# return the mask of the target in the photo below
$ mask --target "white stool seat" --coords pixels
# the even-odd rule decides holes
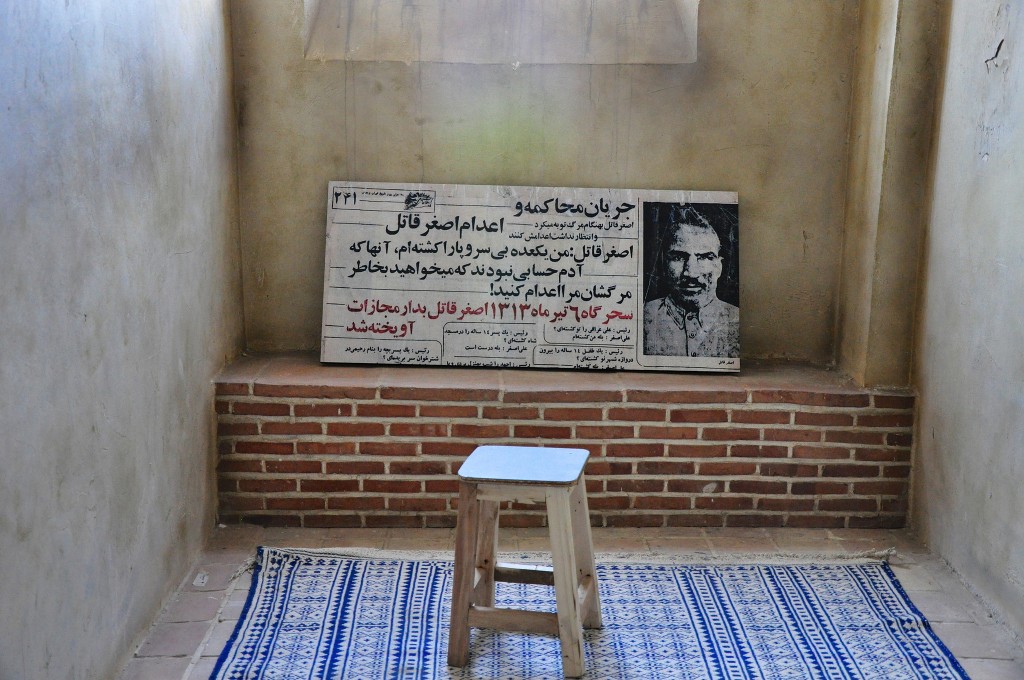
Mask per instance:
[[[559,635],[565,677],[580,677],[585,671],[582,637],[582,628],[600,628],[602,624],[583,472],[589,453],[583,449],[501,446],[479,446],[459,469],[460,484],[453,591],[447,663],[458,667],[465,666],[469,657],[469,627]],[[497,532],[500,504],[509,501],[520,503],[542,503],[546,505],[553,561],[552,568],[496,563]],[[546,584],[555,587],[557,614],[494,607],[495,581]]]
[[[507,482],[529,484],[550,484],[565,485],[574,483],[578,480],[589,457],[589,452],[583,449],[572,449],[490,445],[477,447],[459,469],[458,474],[461,480]]]

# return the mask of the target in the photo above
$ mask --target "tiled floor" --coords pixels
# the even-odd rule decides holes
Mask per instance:
[[[767,529],[594,529],[595,551],[621,551],[666,554],[685,552],[691,555],[740,556],[745,553],[840,554],[895,547],[898,553],[891,559],[892,568],[913,600],[974,680],[1024,680],[1024,649],[986,611],[942,562],[927,552],[904,531]],[[250,579],[247,573],[233,581],[233,576],[258,545],[301,547],[364,547],[403,550],[451,550],[454,546],[453,530],[368,529],[364,530],[262,529],[255,527],[219,528],[195,568],[157,620],[121,675],[119,680],[207,680],[242,611]],[[546,529],[501,530],[501,550],[546,550]]]

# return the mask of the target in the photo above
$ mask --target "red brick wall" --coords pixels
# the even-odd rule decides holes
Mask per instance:
[[[315,371],[290,385],[227,378],[216,386],[219,421],[219,481],[221,521],[311,527],[454,526],[458,467],[475,446],[483,443],[582,447],[592,452],[586,472],[590,508],[594,526],[713,526],[900,527],[905,523],[914,399],[909,395],[830,387],[789,389],[758,386],[722,389],[635,388],[550,391],[502,386],[424,387],[367,384],[365,376],[347,385],[336,371],[328,384],[316,384]],[[503,525],[541,526],[541,508],[513,507],[502,514]]]

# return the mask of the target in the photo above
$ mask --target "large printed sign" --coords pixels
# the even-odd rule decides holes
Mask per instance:
[[[325,362],[418,365],[708,371],[739,371],[738,205],[735,193],[607,189],[331,182],[329,188],[321,360]]]

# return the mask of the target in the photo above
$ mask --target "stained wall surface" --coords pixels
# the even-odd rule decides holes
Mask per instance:
[[[1018,633],[1024,633],[1024,499],[1024,299],[1024,192],[1024,6],[1018,3],[960,0],[952,3],[946,77],[938,131],[934,191],[926,250],[925,284],[917,352],[916,375],[920,406],[914,472],[913,519],[928,543],[1005,616]]]
[[[928,171],[933,135],[932,130],[944,35],[944,0],[866,0],[861,3],[860,42],[852,108],[844,245],[837,321],[837,366],[861,385],[907,385],[910,379],[919,263],[928,197]]]
[[[234,137],[226,8],[222,2],[210,0],[44,1],[0,3],[0,373],[0,677],[22,680],[111,678],[193,561],[213,520],[213,374],[242,347]]]
[[[240,197],[247,343],[253,350],[312,349],[319,345],[327,182],[331,180],[735,190],[740,197],[742,346],[745,357],[785,357],[828,364],[833,359],[835,307],[843,226],[850,94],[858,31],[858,3],[822,0],[776,3],[747,0],[701,4],[697,63],[667,66],[577,65],[538,66],[325,62],[303,60],[303,0],[232,0],[240,133]]]

